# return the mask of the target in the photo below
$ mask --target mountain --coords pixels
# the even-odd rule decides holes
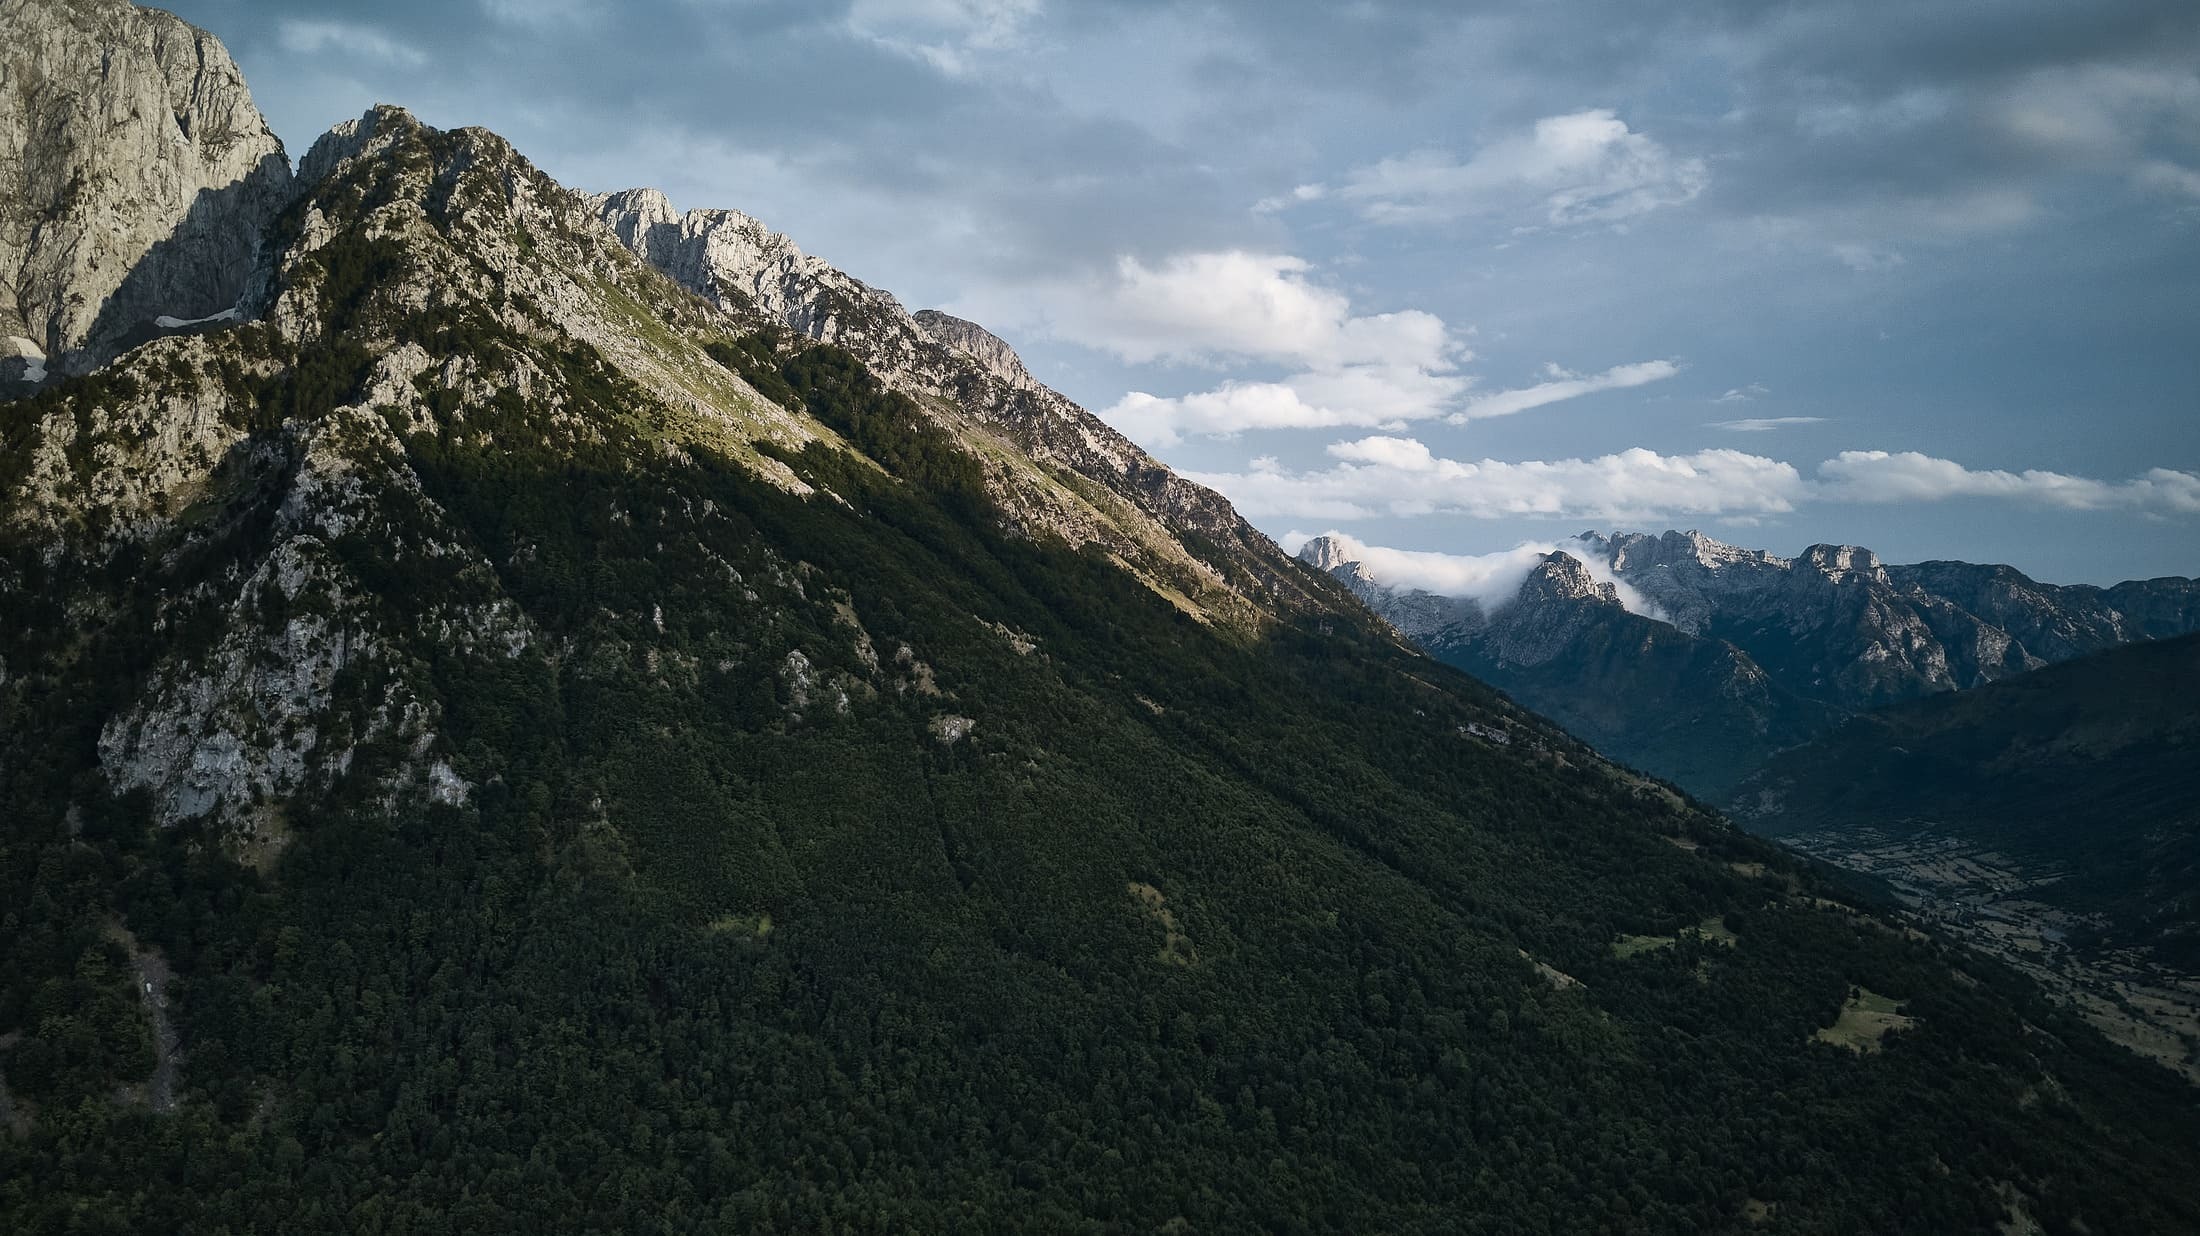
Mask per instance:
[[[1918,913],[2062,991],[2114,1035],[2200,1076],[2200,774],[2200,635],[2128,646],[1961,693],[1937,696],[1861,715],[1807,745],[1781,753],[1739,788],[1733,810],[1748,825],[1817,857],[1887,880]]]
[[[2200,629],[2200,579],[2164,578],[2102,588],[2037,584],[2012,568],[1947,562],[1890,567],[1859,547],[1816,545],[1794,559],[1724,544],[1695,532],[1648,535],[1585,533],[1534,570],[1517,595],[1485,612],[1479,604],[1391,586],[1348,562],[1351,553],[1331,537],[1308,542],[1300,557],[1337,577],[1402,633],[1441,659],[1496,684],[1613,757],[1710,797],[1722,796],[1770,755],[1863,710],[1996,680],[2135,640],[2164,638]],[[1583,559],[1638,598],[1635,610],[1594,584]]]
[[[1661,536],[1584,534],[1584,541],[1605,553],[1614,571],[1689,634],[1728,640],[1800,694],[1848,713],[1944,690],[1967,688],[2130,641],[2166,637],[2200,629],[2200,579],[2172,578],[2124,583],[2110,589],[2038,584],[2010,567],[1941,562],[1887,567],[1869,550],[1851,546],[1812,545],[1794,560],[1723,545],[1699,534],[1667,532]]]
[[[680,213],[657,190],[637,189],[588,199],[605,225],[635,253],[734,319],[769,321],[853,355],[890,388],[915,400],[976,452],[987,470],[990,495],[1021,529],[1104,547],[1190,612],[1243,613],[1242,600],[1324,608],[1334,603],[1308,592],[1304,574],[1285,568],[1271,540],[1240,519],[1218,494],[1180,478],[1102,421],[1031,378],[1011,348],[982,328],[932,310],[912,315],[892,297],[802,253],[792,241],[738,211],[701,209]]]
[[[1402,634],[1436,657],[1506,691],[1611,757],[1707,795],[1730,787],[1755,767],[1765,752],[1802,741],[1839,715],[1785,689],[1734,644],[1690,635],[1670,623],[1627,610],[1612,583],[1596,581],[1581,560],[1563,551],[1553,552],[1532,569],[1513,598],[1485,613],[1476,602],[1384,586],[1332,538],[1322,537],[1301,548],[1300,558],[1336,577]]]
[[[0,410],[0,1223],[8,1231],[1883,1231],[2200,1229],[2193,1099],[1993,960],[1904,932],[1783,855],[1400,642],[1330,579],[1283,556],[1229,510],[1016,371],[972,326],[908,313],[739,217],[569,192],[486,131],[439,131],[381,107],[317,141],[263,235],[236,322],[155,338]],[[41,9],[12,10],[0,56],[49,36]]]

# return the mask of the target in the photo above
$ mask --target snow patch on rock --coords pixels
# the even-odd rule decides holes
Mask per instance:
[[[165,330],[173,330],[217,322],[231,322],[237,320],[239,315],[237,308],[233,306],[216,313],[201,317],[185,319],[167,315],[158,316],[153,320],[156,326]]]

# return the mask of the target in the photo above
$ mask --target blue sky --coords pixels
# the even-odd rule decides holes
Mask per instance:
[[[486,124],[568,184],[592,190],[655,184],[684,206],[735,206],[907,303],[971,316],[1015,343],[1036,373],[1231,498],[1274,535],[1342,530],[1369,544],[1474,556],[1593,528],[1688,528],[1789,554],[1820,540],[1869,545],[1889,559],[2001,560],[2058,583],[2200,573],[2200,9],[2186,0],[1850,0],[1551,3],[964,0],[325,0],[189,0],[173,8],[224,39],[295,157],[329,124],[387,100],[440,125]]]

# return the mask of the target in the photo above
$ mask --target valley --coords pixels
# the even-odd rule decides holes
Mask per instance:
[[[2063,871],[2041,870],[1972,841],[1920,831],[1885,832],[1861,827],[1783,835],[1781,843],[1801,854],[1885,885],[1915,924],[1972,947],[2036,981],[2056,999],[2078,1011],[2110,1039],[2200,1084],[2200,976],[2159,961],[2150,949],[2089,943],[2109,925],[2102,916],[2063,908],[2037,896],[2066,877]]]

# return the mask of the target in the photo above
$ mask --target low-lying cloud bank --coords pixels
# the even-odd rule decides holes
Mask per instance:
[[[1623,605],[1631,611],[1663,619],[1664,613],[1614,573],[1605,551],[1575,537],[1554,541],[1526,541],[1509,549],[1476,556],[1371,546],[1343,532],[1333,530],[1320,534],[1337,542],[1347,559],[1359,562],[1374,579],[1388,587],[1474,601],[1488,613],[1514,600],[1527,577],[1548,554],[1562,551],[1581,561],[1597,581],[1613,585]],[[1293,530],[1281,539],[1282,548],[1294,554],[1315,536]]]
[[[2166,516],[2200,514],[2200,474],[2157,467],[2120,483],[2041,470],[1979,470],[1915,452],[1847,451],[1820,463],[1808,477],[1793,464],[1728,448],[1669,455],[1641,448],[1590,458],[1518,461],[1445,459],[1414,438],[1378,435],[1332,444],[1326,451],[1338,462],[1327,468],[1290,470],[1269,459],[1257,460],[1243,473],[1192,473],[1193,479],[1222,492],[1247,514],[1332,520],[1450,515],[1478,518],[1537,517],[1642,522],[1697,515],[1745,520],[1787,513],[1808,502],[1897,503],[1985,498],[2069,510],[2121,509]]]
[[[1846,451],[1820,465],[1818,471],[1825,496],[1860,502],[1930,501],[1958,497],[2000,498],[2076,510],[2121,508],[2183,514],[2200,513],[2200,475],[2158,467],[2132,479],[2115,483],[2047,471],[1970,470],[1959,464],[1914,452]]]

